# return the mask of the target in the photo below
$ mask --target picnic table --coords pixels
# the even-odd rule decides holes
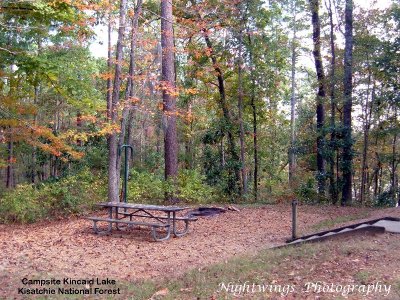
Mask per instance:
[[[129,226],[137,225],[138,226],[147,226],[151,228],[152,237],[156,241],[168,240],[172,234],[177,237],[181,237],[187,233],[189,229],[189,222],[198,220],[197,218],[189,216],[177,216],[177,213],[189,208],[187,207],[152,205],[139,204],[120,202],[104,202],[97,205],[108,209],[108,218],[98,217],[88,217],[88,219],[93,221],[93,228],[96,234],[105,233],[110,233],[112,230],[112,225],[115,224],[116,228],[120,230],[119,224],[125,224]],[[108,223],[108,230],[99,230],[97,226],[97,222],[104,222]],[[178,222],[183,222],[185,225],[183,230],[178,231]]]

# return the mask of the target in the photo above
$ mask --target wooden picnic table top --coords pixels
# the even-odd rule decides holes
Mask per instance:
[[[136,204],[135,203],[115,202],[104,202],[96,204],[103,207],[111,207],[126,208],[135,209],[150,210],[168,212],[174,212],[181,211],[189,208],[187,207],[170,206],[156,205]]]

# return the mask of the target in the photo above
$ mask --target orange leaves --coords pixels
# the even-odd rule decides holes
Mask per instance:
[[[62,152],[53,147],[52,147],[48,144],[41,143],[39,142],[35,142],[34,145],[41,149],[43,152],[50,153],[55,156],[61,156]]]
[[[180,94],[193,95],[198,94],[198,90],[195,88],[183,88],[171,86],[168,82],[163,81],[162,80],[157,88],[157,89],[162,91],[173,97],[176,97],[180,95]]]
[[[115,124],[111,124],[107,123],[96,135],[103,136],[109,135],[114,133],[118,133],[120,132],[120,128],[119,125]]]
[[[91,123],[96,123],[97,119],[96,116],[90,115],[83,115],[79,117],[81,118],[79,119],[83,122],[85,121]]]
[[[99,73],[101,74],[96,75],[97,77],[102,79],[105,80],[112,79],[114,78],[114,74],[111,72],[105,72],[103,73]]]
[[[164,112],[163,113],[163,114],[168,117],[173,116],[178,117],[185,121],[186,122],[190,123],[191,122],[194,120],[194,116],[190,107],[188,111],[187,111],[180,109],[169,110],[165,110],[165,107],[163,102],[159,102],[157,105],[158,109]]]
[[[204,51],[205,55],[208,57],[210,57],[213,51],[213,49],[211,48],[206,48]]]
[[[198,90],[195,88],[187,88],[189,89],[185,89],[185,93],[191,95],[193,95],[198,94]]]
[[[157,89],[162,91],[168,95],[172,96],[170,97],[175,97],[179,96],[179,93],[176,88],[169,83],[170,82],[164,81],[160,81],[159,85],[157,88]]]
[[[0,119],[0,127],[17,127],[19,124],[18,120],[14,119]]]
[[[136,104],[140,103],[141,99],[140,101],[140,98],[136,97],[129,97],[128,100],[129,103],[132,104]]]

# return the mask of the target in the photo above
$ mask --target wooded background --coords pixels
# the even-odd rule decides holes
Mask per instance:
[[[275,1],[189,0],[133,1],[81,0],[27,1],[5,0],[0,5],[0,165],[2,205],[43,189],[70,208],[76,199],[68,195],[75,193],[67,188],[73,186],[97,201],[119,201],[123,154],[117,151],[122,144],[131,144],[129,200],[160,199],[201,202],[230,201],[263,201],[298,198],[310,202],[327,202],[336,204],[393,205],[399,201],[398,172],[399,148],[400,20],[400,5],[394,2],[383,8],[357,6],[352,0],[289,0]],[[97,57],[88,48],[99,41],[93,32],[105,27],[108,37],[108,58]]]

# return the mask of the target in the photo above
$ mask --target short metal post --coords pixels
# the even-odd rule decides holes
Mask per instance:
[[[292,203],[292,240],[296,239],[297,237],[297,208],[298,202],[297,200],[293,200]]]

